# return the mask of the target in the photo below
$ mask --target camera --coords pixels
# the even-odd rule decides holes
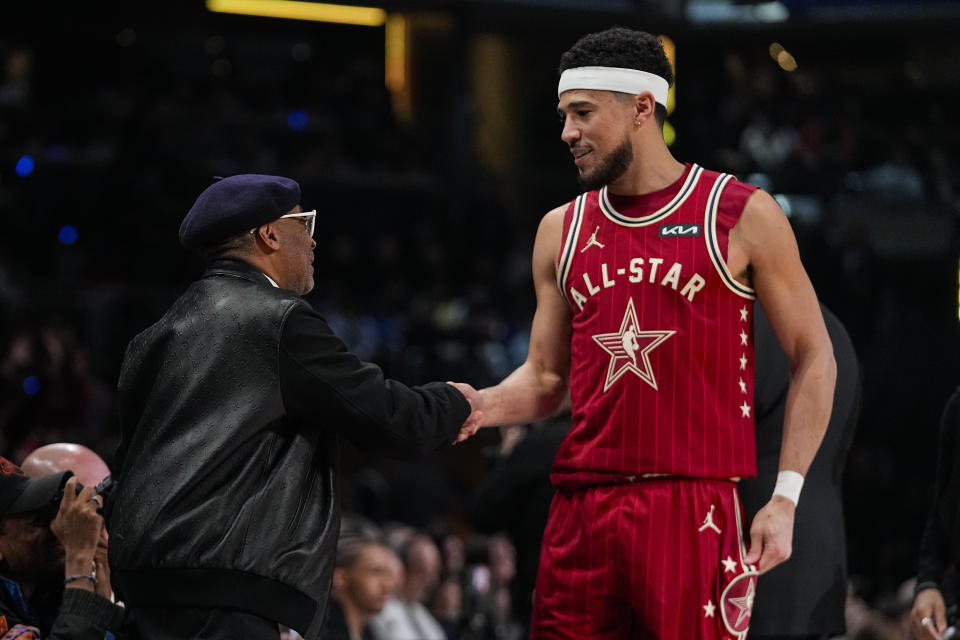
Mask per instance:
[[[115,483],[112,476],[108,476],[94,487],[94,494],[101,496],[102,501],[100,507],[96,510],[102,517],[103,511],[115,488]],[[68,472],[63,479],[63,485],[55,496],[53,501],[58,509],[62,499],[66,481],[73,476],[73,472]],[[80,494],[84,487],[80,482],[75,485],[76,495]]]

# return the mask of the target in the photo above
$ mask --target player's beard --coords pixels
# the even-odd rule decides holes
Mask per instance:
[[[588,191],[596,190],[611,183],[623,175],[629,167],[633,158],[633,151],[630,138],[626,136],[618,146],[604,158],[597,165],[592,171],[579,173],[578,180],[581,186]]]

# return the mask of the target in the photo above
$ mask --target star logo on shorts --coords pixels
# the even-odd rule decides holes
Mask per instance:
[[[676,332],[672,330],[639,330],[638,323],[632,299],[630,299],[627,306],[619,331],[591,336],[594,341],[611,356],[604,388],[604,393],[627,371],[632,372],[656,390],[658,387],[649,356],[652,351]]]
[[[737,635],[746,633],[749,626],[750,618],[755,596],[756,581],[757,573],[753,571],[748,571],[733,579],[723,591],[721,599],[721,609],[723,622],[730,634]]]

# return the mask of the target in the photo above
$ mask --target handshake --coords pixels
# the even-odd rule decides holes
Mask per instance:
[[[461,428],[457,437],[453,444],[457,444],[466,440],[473,435],[483,426],[491,426],[484,423],[484,417],[481,393],[469,384],[456,382],[447,382],[452,386],[462,393],[470,404],[471,412],[467,419]]]

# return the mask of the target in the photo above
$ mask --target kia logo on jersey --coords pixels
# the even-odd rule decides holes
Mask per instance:
[[[701,235],[701,225],[697,224],[669,224],[658,226],[659,237],[695,237]]]

